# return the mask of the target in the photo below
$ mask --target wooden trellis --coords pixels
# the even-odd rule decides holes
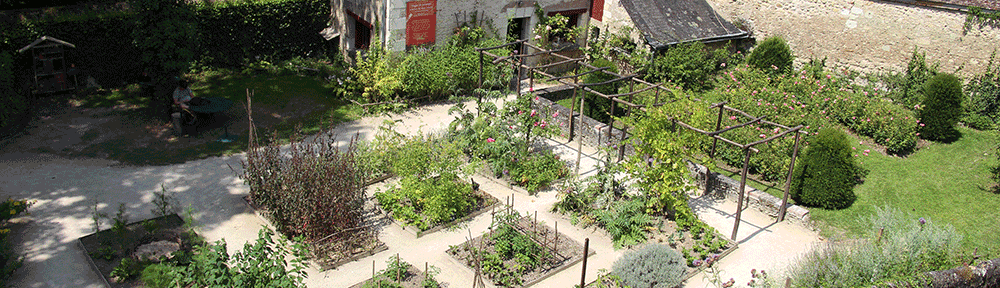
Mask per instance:
[[[519,70],[527,69],[529,77],[529,86],[533,92],[534,77],[535,73],[548,77],[546,81],[555,81],[573,88],[572,103],[576,103],[578,96],[581,110],[586,106],[586,98],[579,95],[581,91],[589,92],[611,101],[610,113],[615,114],[615,102],[627,106],[626,117],[631,116],[633,110],[645,111],[649,108],[669,104],[676,100],[660,102],[659,91],[672,92],[661,84],[653,84],[637,78],[635,74],[623,75],[607,71],[608,68],[599,68],[585,62],[586,58],[573,58],[558,54],[559,50],[550,50],[527,43],[525,39],[497,46],[475,49],[480,53],[479,88],[482,88],[485,62],[485,56],[492,56],[491,64],[496,65],[505,61],[511,64],[512,76],[516,78],[516,94],[521,96]],[[726,102],[712,104],[708,109],[719,108],[717,123],[714,131],[704,131],[671,117],[674,123],[684,128],[714,138],[709,158],[713,159],[719,141],[742,149],[744,156],[741,174],[740,188],[734,226],[731,239],[736,239],[743,207],[750,152],[760,152],[755,146],[781,138],[791,133],[795,134],[794,148],[786,179],[783,201],[779,211],[778,221],[782,221],[785,217],[791,179],[796,157],[798,153],[801,134],[805,132],[802,125],[791,127],[766,120],[766,116],[757,117],[732,107],[726,106]],[[759,123],[770,125],[783,129],[778,133],[761,140],[749,143],[739,143],[721,136],[725,132]],[[628,92],[608,95],[589,87],[617,83],[628,80]],[[531,48],[538,52],[515,54],[503,56],[488,52],[518,44]],[[570,63],[576,64],[572,75],[558,77],[544,72],[545,68]],[[726,110],[752,120],[721,129],[722,118]],[[603,73],[614,77],[614,79],[599,83],[579,83],[579,77],[593,73]],[[543,56],[551,55],[563,60],[548,64],[529,66],[523,61],[527,58]],[[654,89],[654,99],[651,105],[634,104],[634,95]],[[629,127],[625,125],[620,129],[621,133],[619,140],[619,162],[624,157],[625,147]],[[574,139],[574,119],[577,115],[572,104],[568,122],[570,132],[567,138]],[[576,172],[578,174],[582,152],[582,137],[578,137]],[[608,121],[608,141],[613,141],[614,117]],[[583,126],[583,111],[579,116],[580,127]],[[710,171],[706,171],[706,190],[708,185]],[[646,86],[636,91],[636,84]],[[581,73],[580,68],[589,69]],[[478,99],[482,102],[482,94]]]

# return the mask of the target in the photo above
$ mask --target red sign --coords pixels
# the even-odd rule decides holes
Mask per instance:
[[[435,42],[436,20],[436,0],[428,0],[424,1],[413,1],[407,2],[406,45],[417,45]]]
[[[603,12],[604,0],[592,0],[591,15],[592,18],[599,21],[604,21],[602,20],[603,16]]]

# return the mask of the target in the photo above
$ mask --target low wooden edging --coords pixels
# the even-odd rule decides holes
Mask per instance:
[[[79,237],[77,242],[78,246],[85,252],[85,257],[90,265],[93,271],[98,274],[105,285],[105,287],[111,287],[110,283],[97,266],[90,255],[90,251],[87,250],[81,239],[84,237]],[[86,236],[92,235],[97,233],[89,234]]]
[[[332,264],[325,264],[319,261],[311,261],[323,271],[330,270],[346,263],[354,261],[388,250],[388,247],[381,241],[376,238],[378,244],[377,246],[362,253],[343,259]],[[247,206],[251,208],[257,217],[266,223],[273,225],[268,218],[261,214],[259,209],[251,203],[249,194],[241,198],[246,201]],[[313,255],[313,258],[319,258]]]
[[[551,270],[539,278],[525,283],[522,287],[529,287],[534,285],[552,276],[561,272],[582,261],[584,257],[580,257],[576,259],[569,261],[563,265],[552,270]],[[595,255],[597,252],[591,249],[585,257],[589,257]],[[572,239],[567,236],[566,239]]]
[[[83,239],[93,236],[96,237],[97,234],[103,231],[109,230],[110,228],[85,235],[81,237],[77,238],[77,244],[80,248],[85,254],[85,256],[93,271],[97,273],[100,277],[106,287],[112,287],[109,280],[107,278],[100,270],[94,261],[93,256],[91,256],[91,251],[87,250],[86,246],[83,242]],[[165,215],[128,223],[124,226],[126,227],[144,222],[152,220],[157,221],[162,218],[175,217],[180,220],[180,224],[186,222],[178,215],[175,213],[173,214]]]

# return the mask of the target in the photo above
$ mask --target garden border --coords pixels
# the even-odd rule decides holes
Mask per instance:
[[[371,256],[384,251],[388,250],[388,246],[376,237],[375,240],[379,243],[374,248],[341,260],[337,261],[332,264],[325,264],[315,259],[316,257],[310,253],[310,256],[314,258],[309,261],[319,267],[321,272],[334,269],[339,266],[349,262],[356,261],[363,258]],[[274,224],[262,214],[258,208],[249,201],[250,195],[245,195],[242,199],[244,200],[246,205],[251,208],[256,216],[268,225],[274,226]]]
[[[92,271],[98,274],[103,282],[107,287],[112,287],[109,281],[106,276],[102,273],[91,255],[91,251],[88,250],[83,242],[83,238],[95,236],[99,233],[110,230],[111,228],[100,230],[77,238],[77,244],[85,254],[87,260],[91,267]],[[187,222],[175,212],[171,214],[145,219],[131,222],[126,224],[126,227],[137,224],[140,224],[146,221],[174,216],[180,220],[181,225]]]
[[[720,261],[739,247],[739,243],[736,241],[727,237],[717,231],[713,233],[718,237],[719,237],[727,241],[732,244],[732,247],[728,248],[717,255],[720,255],[716,262]],[[708,267],[705,265],[701,265],[696,269],[688,273],[684,276],[683,281],[687,281],[694,276],[704,271]]]
[[[555,275],[573,266],[587,258],[596,254],[595,249],[589,249],[586,255],[581,255],[575,258],[571,258],[557,267],[547,271],[537,278],[526,282],[518,287],[530,287]],[[475,269],[462,262],[449,252],[449,251],[467,243],[488,236],[489,230],[474,238],[469,239],[451,247],[444,252],[449,256],[447,258],[465,269],[467,269],[475,275]],[[574,239],[563,233],[558,233],[560,239],[564,239],[572,241],[581,248],[585,246]],[[519,224],[521,219],[529,219],[526,221],[531,221],[529,216],[524,216],[518,219]],[[528,229],[518,224],[519,228],[514,229],[523,234],[519,229]],[[488,280],[484,274],[483,280],[489,282],[492,286],[492,280]],[[548,229],[549,229],[548,225],[543,225]],[[557,233],[553,229],[551,233]],[[535,241],[533,237],[531,241]]]

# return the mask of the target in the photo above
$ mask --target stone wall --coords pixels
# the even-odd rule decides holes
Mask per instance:
[[[740,181],[715,172],[709,174],[705,166],[687,161],[687,165],[692,176],[695,180],[700,190],[704,193],[720,199],[724,197],[737,202],[740,189]],[[756,189],[747,185],[745,188],[745,200],[748,205],[772,217],[777,218],[779,213],[779,207],[781,207],[782,199]],[[807,227],[811,227],[810,217],[808,209],[797,205],[786,204],[787,209],[786,212],[785,220],[801,224]],[[709,181],[705,181],[706,177],[709,177]],[[706,190],[706,182],[709,186]]]
[[[721,16],[731,21],[741,18],[749,20],[755,37],[759,40],[772,35],[783,35],[788,41],[799,64],[812,58],[821,59],[828,56],[827,67],[840,67],[862,72],[893,71],[903,71],[915,47],[926,54],[929,63],[941,62],[941,71],[952,73],[959,67],[965,66],[958,74],[966,77],[983,72],[992,51],[1000,47],[1000,28],[988,27],[975,27],[967,32],[963,28],[967,14],[958,12],[893,3],[864,0],[707,0]]]

